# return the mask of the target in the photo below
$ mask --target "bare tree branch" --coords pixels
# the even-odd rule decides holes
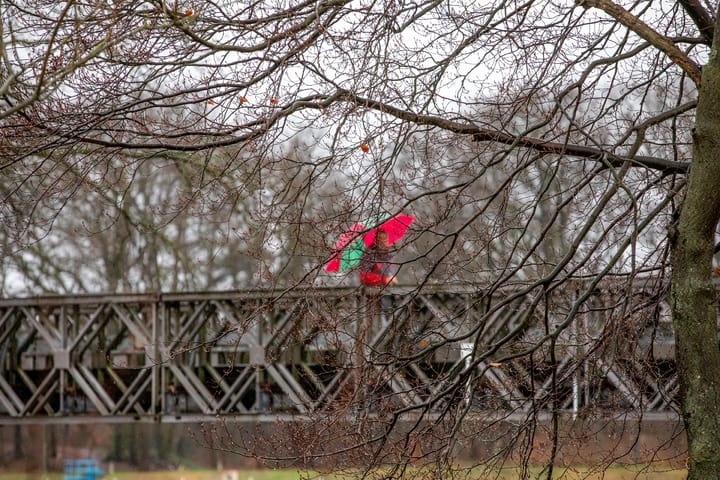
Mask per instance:
[[[638,18],[620,6],[609,0],[578,0],[578,5],[587,8],[598,8],[614,18],[621,24],[649,42],[667,55],[670,60],[681,68],[693,81],[698,86],[700,85],[701,73],[699,65],[678,48],[676,47],[674,43],[662,35]]]
[[[680,0],[679,2],[688,14],[693,20],[697,26],[703,41],[708,46],[712,45],[715,27],[715,20],[711,14],[699,0]]]
[[[681,173],[687,171],[689,163],[668,160],[660,158],[643,156],[625,157],[591,147],[553,142],[531,137],[518,137],[499,131],[479,127],[466,122],[461,122],[438,116],[417,114],[409,111],[397,108],[389,104],[357,96],[348,91],[341,91],[339,95],[357,105],[372,109],[385,114],[420,125],[432,126],[455,133],[471,136],[477,142],[495,142],[515,147],[529,148],[540,153],[549,154],[565,155],[596,160],[604,165],[616,167],[628,162],[633,165],[657,170],[666,174]]]

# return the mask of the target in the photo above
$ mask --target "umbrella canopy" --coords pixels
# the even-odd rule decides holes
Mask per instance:
[[[392,245],[404,236],[414,217],[405,215],[399,215],[379,221],[371,222],[360,222],[353,225],[345,232],[341,236],[334,246],[334,252],[332,258],[325,266],[325,270],[329,272],[342,272],[358,265],[363,254],[374,242],[377,231],[382,230],[387,233],[388,245]]]

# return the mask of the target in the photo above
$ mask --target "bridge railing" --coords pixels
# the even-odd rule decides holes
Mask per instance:
[[[171,294],[54,296],[0,300],[0,423],[26,419],[85,417],[92,419],[157,419],[204,415],[311,414],[350,407],[389,412],[423,407],[430,411],[458,404],[477,411],[523,411],[557,408],[576,413],[589,410],[672,411],[678,399],[668,315],[659,296],[639,289],[628,296],[607,289],[549,291],[534,288],[488,292],[461,286],[423,287],[419,289],[396,287],[381,292],[350,288],[312,288],[287,291],[242,291]]]

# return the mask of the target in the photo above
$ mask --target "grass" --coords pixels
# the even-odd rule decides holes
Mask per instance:
[[[651,468],[636,466],[616,466],[600,471],[596,469],[579,467],[566,469],[562,468],[556,468],[553,475],[553,479],[562,480],[684,480],[688,472],[684,469],[674,469],[670,467],[660,467],[656,466]],[[519,469],[510,469],[504,472],[496,479],[501,480],[516,480],[520,478],[521,473]],[[542,473],[542,468],[534,468],[529,472],[532,479],[546,479],[546,473]],[[468,477],[479,480],[483,477],[474,477]]]
[[[141,477],[135,472],[124,472],[106,476],[102,480],[205,480],[221,480],[221,473],[215,470],[209,471],[204,470],[198,471],[179,470],[179,471],[143,473]],[[238,470],[238,475],[237,480],[294,480],[300,478],[298,472],[290,470]]]
[[[601,472],[595,472],[591,469],[587,468],[557,469],[552,478],[556,480],[678,480],[686,478],[687,470],[655,466],[650,469],[636,466],[613,467]],[[214,470],[178,470],[174,471],[142,472],[120,472],[104,476],[101,480],[229,480],[228,477],[222,478],[221,472]],[[342,480],[349,479],[349,476],[309,472],[300,473],[294,470],[238,470],[237,480]],[[490,476],[481,476],[479,471],[471,472],[468,476],[465,472],[457,477],[466,480],[516,480],[520,478],[521,473],[519,469],[509,468]],[[62,480],[62,473],[0,473],[0,480]],[[538,477],[541,472],[541,468],[534,468],[529,473],[532,479],[540,478],[544,480],[546,476]],[[426,477],[419,472],[406,477],[419,480]]]

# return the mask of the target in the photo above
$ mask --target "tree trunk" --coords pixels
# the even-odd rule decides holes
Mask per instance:
[[[716,293],[711,277],[711,267],[714,243],[714,235],[720,216],[720,67],[717,52],[720,35],[716,35],[712,53],[707,65],[703,67],[701,91],[698,102],[693,149],[693,160],[676,235],[673,241],[671,302],[676,340],[676,361],[682,396],[682,408],[688,440],[689,456],[689,480],[720,479],[720,351],[718,347]]]

